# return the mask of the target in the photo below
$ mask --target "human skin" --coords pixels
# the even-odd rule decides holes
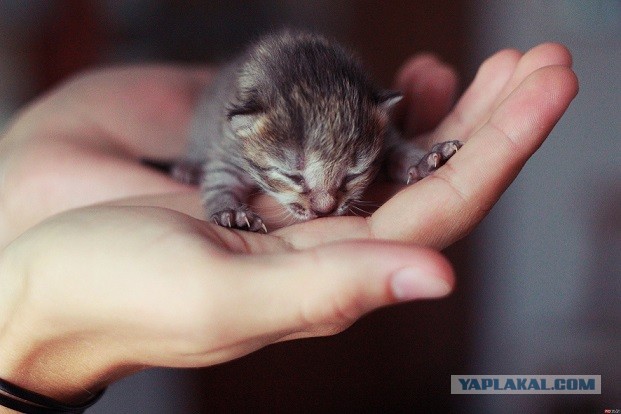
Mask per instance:
[[[549,133],[579,90],[568,50],[558,44],[543,44],[525,53],[505,49],[484,62],[470,87],[452,107],[458,79],[452,70],[429,54],[410,59],[397,74],[396,87],[406,93],[399,120],[407,133],[429,143],[458,138],[466,143],[450,161],[431,176],[406,188],[381,183],[370,190],[369,197],[383,204],[369,217],[330,217],[283,227],[277,205],[265,195],[254,197],[256,208],[268,221],[269,235],[224,229],[202,220],[198,192],[140,164],[140,158],[170,159],[181,154],[194,100],[211,77],[208,70],[168,67],[142,67],[111,69],[83,75],[49,93],[21,111],[0,140],[0,246],[5,246],[0,256],[0,377],[25,387],[68,402],[80,401],[117,379],[150,366],[195,367],[221,363],[278,341],[338,333],[372,309],[404,301],[445,296],[452,288],[455,280],[449,263],[436,251],[465,236],[487,213]]]

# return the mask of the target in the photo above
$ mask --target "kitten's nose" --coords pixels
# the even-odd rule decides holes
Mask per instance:
[[[332,215],[336,208],[336,205],[333,206],[329,208],[331,209],[327,209],[324,211],[320,211],[316,209],[312,209],[312,212],[318,217],[323,217]]]
[[[335,197],[325,191],[320,191],[313,195],[310,201],[311,209],[318,217],[322,217],[330,215],[336,210],[337,204]]]

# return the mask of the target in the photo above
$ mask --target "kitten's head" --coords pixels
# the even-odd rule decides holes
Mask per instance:
[[[347,212],[351,202],[358,200],[378,170],[385,135],[389,127],[389,112],[393,105],[400,100],[401,95],[393,92],[381,92],[374,87],[357,61],[341,48],[320,37],[312,35],[295,35],[286,33],[260,41],[249,53],[249,57],[239,74],[236,100],[229,109],[228,115],[230,126],[241,142],[241,151],[250,173],[261,188],[288,208],[296,218],[305,220],[328,215],[341,215]]]

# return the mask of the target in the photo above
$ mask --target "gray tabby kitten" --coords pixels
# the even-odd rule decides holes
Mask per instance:
[[[184,182],[195,181],[198,170],[203,204],[208,218],[222,226],[253,231],[267,231],[262,219],[245,204],[248,198],[257,188],[272,196],[290,211],[295,218],[303,220],[347,213],[351,203],[359,199],[385,161],[392,179],[409,183],[424,178],[448,160],[462,144],[458,141],[450,141],[436,145],[427,152],[400,138],[390,121],[391,110],[401,98],[400,93],[380,90],[373,84],[359,63],[340,46],[318,35],[286,31],[265,37],[254,44],[241,56],[223,69],[205,93],[199,104],[192,129],[187,157],[173,167],[173,175]]]

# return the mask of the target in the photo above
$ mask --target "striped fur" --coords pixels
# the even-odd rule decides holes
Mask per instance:
[[[295,218],[305,220],[327,215],[341,215],[346,213],[352,201],[357,201],[378,170],[388,143],[400,142],[389,120],[391,107],[401,98],[399,94],[379,90],[371,81],[357,60],[340,46],[317,35],[285,31],[263,38],[251,46],[245,53],[225,67],[201,99],[193,125],[186,162],[203,164],[201,186],[203,203],[207,216],[220,225],[253,230],[264,228],[262,220],[245,206],[248,196],[258,188],[271,195],[288,209]]]

